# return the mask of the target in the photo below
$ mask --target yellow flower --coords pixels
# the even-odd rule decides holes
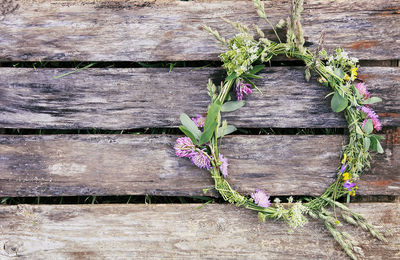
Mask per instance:
[[[350,179],[350,173],[349,172],[345,172],[344,174],[343,172],[343,180],[346,181]]]
[[[352,192],[349,192],[350,197],[351,196],[355,196],[356,194],[354,190],[350,191]]]
[[[341,162],[343,164],[346,162],[347,156],[345,153]]]
[[[358,74],[357,71],[358,68],[356,67],[354,68],[352,68],[351,71],[351,80],[354,81],[357,77]]]
[[[350,79],[349,75],[347,73],[344,78],[345,81],[349,81]]]

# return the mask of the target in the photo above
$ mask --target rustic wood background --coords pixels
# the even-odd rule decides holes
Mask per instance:
[[[223,49],[200,26],[207,23],[229,38],[235,31],[220,20],[220,16],[250,24],[257,23],[272,38],[272,31],[258,19],[250,1],[212,0],[186,2],[167,0],[131,1],[82,0],[74,1],[36,0],[0,0],[0,121],[0,133],[13,129],[90,129],[117,130],[147,128],[177,128],[180,113],[184,112],[193,116],[206,110],[209,100],[205,87],[208,77],[218,82],[225,76],[220,68],[181,67],[171,70],[164,68],[91,68],[56,79],[54,77],[74,70],[61,65],[73,61],[102,62],[197,61],[207,62],[218,60],[218,55]],[[0,205],[0,259],[106,259],[125,258],[178,259],[186,258],[261,259],[346,259],[345,255],[321,223],[313,221],[302,230],[289,235],[286,224],[279,222],[258,223],[256,214],[229,205],[215,203],[196,210],[199,204],[107,205]],[[81,134],[37,135],[19,135],[1,134],[0,139],[0,197],[55,196],[157,195],[166,196],[203,196],[203,188],[210,188],[206,196],[217,197],[207,172],[193,167],[189,161],[174,157],[173,145],[177,135],[85,135]],[[400,259],[400,94],[400,27],[400,1],[336,0],[311,0],[305,2],[303,18],[307,46],[314,51],[321,33],[326,32],[324,47],[331,51],[340,46],[363,61],[359,77],[366,81],[372,93],[384,101],[374,106],[384,125],[384,155],[373,154],[372,166],[361,179],[359,194],[366,203],[350,204],[353,209],[362,213],[389,237],[389,243],[377,242],[358,229],[345,226],[361,243],[365,259]],[[238,191],[248,194],[256,188],[266,189],[272,196],[305,195],[319,195],[333,181],[338,164],[341,146],[347,142],[345,135],[235,135],[225,138],[222,151],[230,160],[229,180]],[[330,112],[328,90],[315,82],[305,83],[302,67],[274,66],[262,70],[263,79],[256,82],[264,94],[253,93],[240,111],[223,114],[227,120],[238,127],[255,128],[343,128],[347,125],[342,115]],[[272,22],[277,22],[288,15],[288,0],[266,1],[266,9]],[[60,68],[26,68],[10,65],[28,62],[52,61],[61,62]],[[396,199],[389,203],[377,203],[378,195],[387,195]]]

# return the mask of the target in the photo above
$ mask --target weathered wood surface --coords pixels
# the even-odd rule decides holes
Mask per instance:
[[[211,189],[206,195],[215,196],[212,180],[208,172],[200,170],[191,164],[189,160],[175,156],[173,146],[177,136],[157,135],[70,135],[18,136],[2,135],[0,139],[0,197],[38,196],[119,195],[141,195],[146,194],[184,196],[203,195],[203,188]],[[229,158],[229,180],[233,187],[243,193],[248,194],[258,188],[264,189],[273,195],[319,195],[334,181],[339,161],[339,152],[346,139],[344,136],[281,136],[277,135],[267,136],[237,136],[225,137],[222,148],[223,154]],[[361,178],[358,194],[367,195],[400,195],[400,177],[398,173],[400,166],[400,157],[399,132],[385,137],[389,141],[384,147],[386,153],[382,155],[373,155],[372,169]]]
[[[235,32],[232,28],[221,21],[220,16],[250,24],[262,24],[262,28],[272,36],[271,29],[258,17],[251,1],[234,1],[212,0],[188,2],[161,0],[144,1],[139,0],[129,1],[122,0],[110,1],[77,0],[73,1],[21,0],[8,7],[1,6],[0,19],[0,60],[30,61],[45,60],[70,61],[77,60],[104,61],[205,60],[216,60],[218,54],[224,49],[200,27],[204,23],[221,31],[222,35],[231,36]],[[302,20],[305,32],[306,44],[315,49],[322,31],[327,32],[324,45],[330,51],[340,46],[348,49],[350,53],[361,59],[376,59],[380,60],[400,58],[400,31],[398,27],[400,0],[391,1],[381,0],[373,1],[367,0],[347,1],[314,0],[306,2]],[[273,24],[288,16],[289,2],[282,0],[266,3],[266,11]]]
[[[217,83],[224,78],[222,70],[209,68],[196,69],[192,68],[176,68],[170,74],[167,69],[156,68],[114,69],[89,69],[57,79],[52,77],[71,71],[71,69],[50,69],[0,68],[0,128],[32,128],[73,129],[92,128],[115,129],[127,129],[147,127],[175,127],[179,125],[179,114],[184,112],[192,116],[205,112],[209,103],[206,86],[209,77]],[[310,83],[304,82],[304,68],[282,67],[270,67],[260,74],[265,78],[255,82],[264,94],[262,95],[256,92],[249,96],[246,106],[236,112],[223,114],[228,122],[239,127],[314,127],[343,127],[348,126],[342,114],[333,113],[330,108],[330,98],[324,99],[330,91],[315,81]],[[400,68],[365,67],[360,70],[360,78],[365,79],[372,94],[382,98],[384,102],[373,105],[385,126],[400,126]]]
[[[320,221],[312,220],[303,228],[290,234],[287,226],[284,222],[276,221],[258,222],[256,214],[244,209],[239,209],[232,205],[208,205],[199,210],[194,209],[200,204],[185,204],[181,205],[167,204],[159,205],[36,205],[0,206],[1,229],[0,238],[0,256],[4,259],[13,259],[17,256],[21,259],[170,259],[308,259],[348,259],[345,254]],[[349,232],[360,244],[366,259],[400,259],[400,203],[370,203],[368,204],[351,204],[351,208],[362,214],[383,233],[391,233],[388,243],[377,241],[360,229],[346,225],[341,229]]]

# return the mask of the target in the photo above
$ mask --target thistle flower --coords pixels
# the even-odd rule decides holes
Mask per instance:
[[[356,88],[363,97],[363,100],[370,98],[370,94],[367,89],[366,85],[363,83],[359,83],[355,85]]]
[[[353,183],[349,180],[348,180],[343,184],[344,188],[345,188],[349,191],[353,190],[351,189],[356,185]]]
[[[225,157],[221,154],[219,154],[219,160],[222,164],[220,166],[220,170],[222,174],[224,177],[225,179],[228,175],[228,158]]]
[[[257,188],[255,193],[251,193],[251,197],[252,197],[254,201],[258,206],[266,208],[270,206],[270,204],[269,195],[268,195],[263,191]]]
[[[192,157],[195,150],[195,146],[189,137],[181,137],[183,138],[178,138],[174,147],[176,154],[179,157],[185,157],[189,158]]]
[[[378,115],[370,108],[366,106],[362,106],[362,107],[357,108],[361,111],[366,114],[367,117],[366,118],[363,122],[362,125],[362,127],[364,127],[368,119],[371,119],[373,124],[373,126],[376,131],[380,131],[382,129],[382,125],[378,118]]]
[[[196,125],[198,127],[204,127],[205,122],[206,118],[205,117],[201,115],[197,115],[194,119],[193,117],[192,120]]]
[[[208,171],[211,167],[210,160],[208,156],[204,151],[197,149],[196,150],[194,153],[192,153],[190,158],[192,163],[198,167],[201,168],[206,168]]]
[[[248,95],[248,94],[252,93],[251,84],[240,82],[239,81],[236,85],[237,100],[240,101],[243,99],[244,94]]]

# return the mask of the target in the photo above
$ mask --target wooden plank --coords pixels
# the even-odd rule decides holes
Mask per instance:
[[[206,195],[215,196],[212,180],[208,172],[199,170],[186,159],[176,157],[173,148],[177,136],[155,135],[46,135],[22,136],[0,135],[0,197],[45,196],[114,195],[140,195],[147,194],[169,196],[186,196],[203,195],[203,188],[211,189]],[[248,194],[258,188],[264,189],[272,195],[319,195],[334,181],[339,161],[340,148],[345,142],[345,136],[287,136],[274,135],[270,136],[237,136],[225,137],[222,152],[229,160],[229,180],[233,187],[244,194]],[[384,144],[385,155],[373,155],[372,169],[362,177],[358,194],[365,195],[400,195],[400,178],[398,171],[400,164],[400,149],[398,132],[386,137],[388,143]]]
[[[200,204],[160,204],[156,205],[34,205],[0,206],[0,215],[2,231],[0,235],[0,254],[3,259],[12,259],[17,256],[22,259],[194,259],[348,259],[321,222],[313,219],[303,228],[293,233],[288,233],[288,226],[280,221],[269,221],[262,223],[257,220],[257,215],[244,209],[239,209],[231,205],[208,205],[199,210],[194,209]],[[340,229],[349,233],[358,241],[365,255],[362,259],[398,259],[400,255],[400,203],[365,203],[363,204],[350,204],[351,208],[362,214],[383,233],[391,233],[388,243],[378,242],[360,229],[345,225]]]
[[[43,60],[66,61],[84,60],[97,61],[145,61],[174,60],[218,60],[218,55],[223,49],[200,26],[206,24],[220,30],[222,35],[231,36],[235,30],[221,21],[220,16],[250,24],[262,24],[262,28],[269,36],[273,35],[267,24],[259,19],[251,1],[235,1],[211,0],[188,2],[165,0],[154,0],[144,2],[140,0],[117,0],[113,1],[99,0],[50,1],[46,0],[33,1],[29,0],[20,0],[7,7],[2,5],[0,48],[0,60],[17,61],[34,61]],[[347,1],[314,0],[306,2],[302,21],[305,31],[306,43],[314,51],[322,31],[327,32],[324,45],[330,51],[340,46],[348,49],[351,54],[361,59],[400,59],[400,52],[398,23],[400,0],[389,1],[381,0],[374,1],[364,0],[353,1],[350,7]],[[273,24],[289,16],[289,6],[288,1],[281,0],[266,4],[266,11]]]
[[[89,128],[116,129],[126,129],[150,127],[175,127],[179,125],[179,114],[184,112],[192,116],[205,112],[209,103],[206,86],[209,77],[217,83],[224,78],[222,70],[214,68],[176,68],[169,74],[168,69],[152,68],[118,69],[89,69],[57,79],[52,77],[71,71],[71,69],[32,69],[0,68],[0,128],[78,129]],[[260,74],[265,78],[256,82],[263,95],[256,92],[249,96],[247,106],[235,112],[223,114],[227,121],[239,127],[272,127],[283,128],[302,127],[306,128],[331,127],[346,127],[347,125],[342,114],[333,113],[330,108],[330,98],[324,99],[329,91],[314,80],[310,83],[305,82],[303,68],[283,67],[273,67],[265,70]],[[400,126],[400,68],[365,67],[361,69],[360,77],[366,81],[372,93],[382,98],[383,102],[373,106],[381,117],[384,126]]]

